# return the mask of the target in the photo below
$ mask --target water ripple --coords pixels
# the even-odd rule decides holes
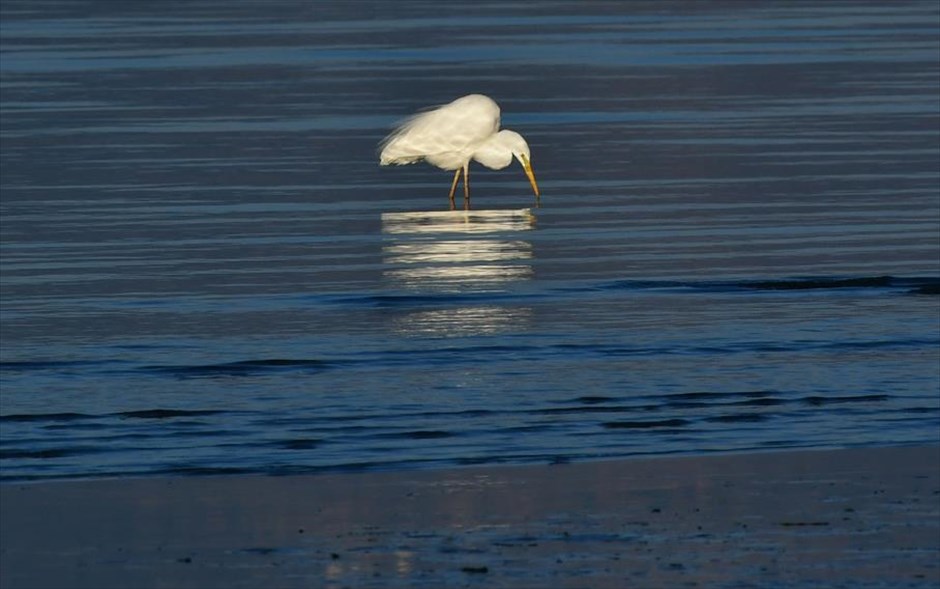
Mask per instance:
[[[402,0],[365,12],[353,2],[177,2],[171,15],[158,3],[4,0],[0,172],[0,322],[2,326],[0,448],[3,480],[127,476],[350,471],[529,462],[552,463],[644,455],[935,442],[940,419],[938,173],[940,78],[935,3],[846,0],[836,6],[801,3],[597,3],[465,3],[432,15],[423,1]],[[503,124],[525,135],[543,194],[538,208],[517,165],[498,172],[475,166],[471,210],[448,211],[449,175],[429,166],[379,167],[374,147],[400,117],[469,92],[486,92],[500,101]]]

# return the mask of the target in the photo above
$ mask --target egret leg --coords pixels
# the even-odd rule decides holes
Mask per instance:
[[[463,167],[463,176],[464,198],[464,206],[465,210],[470,210],[470,203],[469,180],[469,163]]]
[[[453,180],[449,195],[450,205],[450,210],[455,210],[455,194],[456,190],[460,177],[462,169],[457,167]]]

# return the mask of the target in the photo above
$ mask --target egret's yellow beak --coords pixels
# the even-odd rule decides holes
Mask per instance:
[[[520,160],[524,169],[524,171],[532,187],[536,197],[540,197],[540,192],[538,187],[536,181],[529,159],[523,154],[520,155]]]

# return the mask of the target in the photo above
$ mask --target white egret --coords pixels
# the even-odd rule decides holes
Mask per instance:
[[[402,165],[416,163],[423,160],[441,169],[455,171],[449,195],[452,211],[455,207],[454,196],[462,172],[465,208],[469,208],[469,164],[472,159],[491,169],[498,170],[510,165],[514,156],[520,162],[538,201],[540,194],[531,165],[530,149],[524,138],[514,131],[500,129],[500,110],[495,101],[485,95],[471,94],[439,107],[418,114],[406,120],[381,143],[380,165]]]

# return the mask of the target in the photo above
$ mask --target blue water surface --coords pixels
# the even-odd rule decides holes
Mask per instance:
[[[125,476],[418,468],[497,463],[551,463],[645,455],[936,443],[940,434],[940,11],[935,2],[742,3],[484,2],[448,5],[424,1],[372,2],[220,1],[129,3],[106,0],[2,1],[0,209],[0,435],[0,474],[6,480]],[[474,92],[487,93],[503,106],[502,123],[527,137],[543,198],[538,209],[519,165],[497,172],[474,167],[472,211],[447,211],[450,174],[426,165],[379,168],[376,145],[404,115]]]

